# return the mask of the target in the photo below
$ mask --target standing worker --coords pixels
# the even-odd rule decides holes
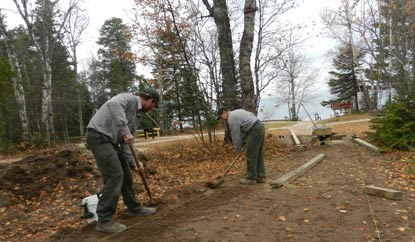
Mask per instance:
[[[145,215],[154,213],[156,208],[145,207],[135,198],[135,194],[132,187],[133,183],[131,169],[140,169],[135,164],[134,159],[127,145],[133,143],[135,130],[140,119],[139,112],[146,112],[158,107],[159,95],[157,91],[151,88],[147,88],[140,92],[139,97],[129,93],[122,93],[115,96],[102,105],[92,118],[87,127],[87,136],[86,140],[88,148],[92,151],[103,179],[103,187],[99,197],[97,208],[98,221],[96,227],[96,231],[107,233],[115,233],[123,231],[128,227],[113,220],[112,216],[115,214],[120,193],[122,194],[124,202],[128,208],[128,216]]]
[[[243,144],[246,143],[247,174],[246,177],[240,180],[240,184],[251,185],[258,183],[265,183],[266,174],[264,160],[264,127],[263,125],[252,112],[249,112],[242,109],[231,111],[225,108],[220,108],[218,112],[218,118],[227,123],[231,136],[233,145],[238,153],[242,153]]]

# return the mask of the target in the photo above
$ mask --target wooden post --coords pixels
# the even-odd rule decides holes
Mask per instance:
[[[365,186],[365,193],[367,193],[367,194],[381,197],[394,200],[401,199],[402,199],[402,192],[385,188],[378,187],[374,186]]]
[[[292,129],[289,129],[290,132],[292,137],[293,137],[293,139],[297,147],[301,147],[302,145],[295,133]]]
[[[271,187],[273,188],[277,188],[281,187],[285,184],[294,180],[316,165],[318,163],[323,160],[326,156],[325,154],[319,154],[310,160],[306,163],[295,170],[292,171],[284,175],[278,179],[274,181],[270,182]]]
[[[353,141],[361,145],[365,146],[370,149],[376,152],[376,153],[380,153],[380,149],[377,147],[369,143],[358,138],[352,138],[352,142]]]

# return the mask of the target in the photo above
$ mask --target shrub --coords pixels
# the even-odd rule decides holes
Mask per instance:
[[[387,104],[384,108],[379,118],[372,119],[371,126],[375,132],[369,134],[369,136],[373,142],[382,147],[388,149],[409,150],[413,150],[415,142],[415,104],[412,100],[398,99],[395,101]]]

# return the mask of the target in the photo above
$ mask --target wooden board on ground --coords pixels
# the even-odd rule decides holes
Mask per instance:
[[[364,146],[378,153],[380,152],[380,149],[377,147],[365,141],[358,138],[352,138],[352,142],[353,140],[354,142]]]
[[[278,179],[274,181],[270,182],[271,187],[273,188],[277,188],[281,187],[285,184],[290,182],[294,180],[316,165],[318,163],[323,160],[326,156],[325,154],[319,154],[313,158],[303,165],[292,171],[284,175]]]
[[[381,197],[394,200],[401,199],[402,199],[402,192],[385,188],[378,187],[374,186],[365,186],[365,193],[367,194]]]
[[[289,129],[289,130],[294,141],[297,147],[301,147],[302,145],[294,131],[291,129]]]

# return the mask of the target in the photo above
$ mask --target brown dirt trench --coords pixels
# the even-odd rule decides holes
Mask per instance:
[[[167,241],[216,241],[220,242],[283,241],[313,241],[317,242],[332,241],[415,241],[415,220],[412,215],[408,220],[402,220],[400,211],[406,211],[413,208],[413,199],[404,199],[415,195],[406,193],[403,200],[390,200],[366,195],[363,191],[363,185],[383,186],[385,177],[377,171],[376,153],[353,143],[349,139],[341,142],[331,142],[325,145],[315,145],[293,150],[284,156],[274,155],[267,163],[268,179],[274,180],[297,168],[318,154],[325,154],[326,158],[298,179],[277,189],[272,189],[269,184],[261,184],[246,186],[238,184],[240,175],[226,176],[225,183],[215,189],[210,189],[201,185],[183,192],[185,199],[159,209],[155,215],[119,220],[129,226],[126,231],[111,235],[95,232],[93,222],[79,230],[54,241],[109,241],[113,242],[132,241],[162,242]],[[397,228],[406,228],[406,233],[400,233]]]

